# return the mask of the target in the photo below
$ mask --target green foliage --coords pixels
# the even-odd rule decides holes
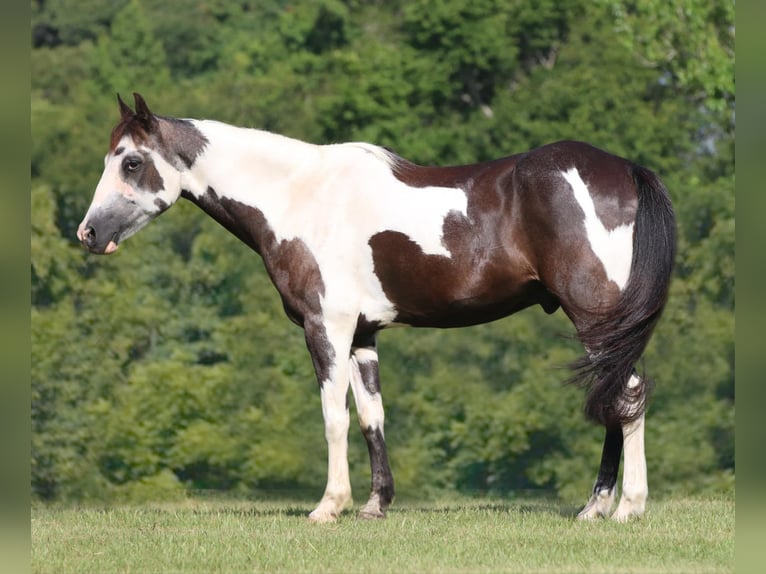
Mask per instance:
[[[734,20],[735,2],[731,0],[720,0],[713,2],[697,0],[648,1],[632,3],[610,0],[602,0],[603,4],[610,7],[615,18],[617,27],[623,32],[620,36],[622,42],[639,56],[645,65],[663,70],[671,82],[688,93],[712,111],[730,117],[733,126],[732,107],[734,96],[734,47],[735,33]]]
[[[109,33],[100,36],[95,48],[91,53],[92,61],[91,66],[96,94],[124,91],[144,91],[148,89],[163,89],[169,80],[169,76],[166,58],[163,46],[155,37],[151,22],[139,0],[131,0],[117,13],[111,24]],[[151,71],[151,76],[146,72]]]
[[[646,426],[652,494],[725,492],[733,487],[734,381],[734,150],[733,4],[728,2],[574,2],[504,3],[491,0],[423,2],[250,2],[185,0],[162,4],[133,0],[108,3],[41,2],[33,5],[32,96],[32,480],[36,498],[136,500],[179,497],[189,490],[296,489],[321,494],[326,462],[319,395],[301,331],[284,318],[281,303],[258,257],[189,203],[183,201],[108,259],[88,256],[76,245],[75,231],[98,180],[111,126],[118,119],[114,92],[141,91],[160,114],[185,117],[204,117],[271,130],[319,143],[361,139],[388,146],[416,162],[444,164],[488,159],[564,138],[582,139],[646,165],[662,175],[675,202],[679,228],[679,257],[668,309],[647,352],[643,368],[657,383]],[[396,330],[380,335],[382,382],[387,412],[386,435],[399,496],[436,496],[452,491],[505,494],[543,490],[579,504],[595,479],[603,430],[583,422],[580,390],[560,385],[569,376],[564,367],[581,352],[566,317],[531,309],[506,320],[465,330]],[[356,495],[366,490],[369,471],[365,443],[352,427],[349,456]]]

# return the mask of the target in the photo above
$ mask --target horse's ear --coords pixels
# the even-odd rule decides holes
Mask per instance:
[[[133,94],[135,103],[135,110],[136,116],[147,133],[153,133],[156,129],[158,125],[158,122],[156,118],[149,109],[143,97],[138,93],[134,92]]]
[[[134,114],[133,110],[123,101],[121,97],[118,92],[117,97],[120,109],[121,117],[124,119]]]

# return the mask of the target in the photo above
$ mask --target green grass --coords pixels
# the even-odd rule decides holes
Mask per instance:
[[[565,508],[552,501],[460,500],[438,504],[394,505],[385,521],[361,521],[349,512],[333,525],[315,525],[305,519],[312,506],[305,503],[272,503],[189,499],[179,504],[88,508],[35,506],[32,511],[32,572],[40,573],[271,572],[347,572],[380,573],[426,572],[451,573],[490,572],[589,573],[734,572],[734,499],[688,499],[651,503],[644,518],[624,525],[602,520],[584,523],[573,520],[575,508]]]

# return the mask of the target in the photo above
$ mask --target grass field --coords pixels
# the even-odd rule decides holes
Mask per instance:
[[[32,573],[119,573],[358,572],[373,574],[417,572],[464,573],[478,572],[591,573],[701,573],[734,572],[734,497],[727,499],[691,499],[651,502],[644,518],[624,525],[602,520],[585,523],[574,521],[575,508],[564,507],[553,501],[519,501],[475,499],[423,504],[395,504],[385,521],[361,521],[349,512],[333,525],[314,525],[305,518],[312,505],[301,502],[253,502],[195,499],[176,504],[90,508],[36,506],[31,510]]]

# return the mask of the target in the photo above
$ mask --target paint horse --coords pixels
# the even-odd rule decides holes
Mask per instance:
[[[578,517],[609,516],[614,502],[619,465],[624,451],[622,496],[612,517],[621,521],[643,513],[648,492],[644,445],[644,417],[649,383],[634,370],[665,305],[675,252],[675,221],[667,190],[650,170],[581,142],[563,141],[493,161],[453,167],[421,167],[378,146],[362,143],[314,145],[267,132],[208,121],[155,116],[138,93],[132,110],[118,95],[121,119],[113,130],[104,170],[77,236],[91,253],[112,253],[128,238],[182,197],[194,203],[260,255],[291,320],[303,328],[319,385],[328,451],[328,476],[324,496],[308,518],[318,522],[334,521],[352,502],[346,449],[349,418],[347,395],[350,385],[371,463],[371,493],[359,516],[367,518],[384,517],[395,493],[386,450],[376,342],[378,331],[396,325],[445,328],[467,326],[496,320],[538,303],[549,314],[561,307],[572,321],[587,353],[575,365],[573,380],[586,387],[585,414],[606,429],[600,467],[591,496]]]

